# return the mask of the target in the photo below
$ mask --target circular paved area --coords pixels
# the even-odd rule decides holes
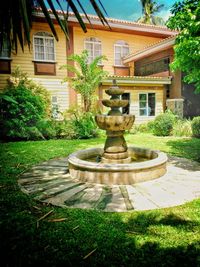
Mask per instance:
[[[149,210],[180,205],[192,200],[200,197],[200,164],[191,160],[175,157],[170,157],[169,160],[166,174],[160,178],[154,180],[131,185],[114,185],[112,186],[97,184],[84,183],[70,177],[67,165],[67,158],[55,159],[45,162],[34,167],[22,175],[18,181],[22,191],[33,196],[37,200],[52,204],[53,205],[64,207],[83,208],[114,212],[121,212],[135,210]]]

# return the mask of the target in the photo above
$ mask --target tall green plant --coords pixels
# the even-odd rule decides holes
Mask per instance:
[[[172,15],[167,22],[167,26],[172,29],[180,31],[180,32],[176,39],[176,44],[174,49],[175,51],[175,57],[171,67],[173,71],[177,70],[181,70],[185,74],[184,81],[188,83],[194,83],[196,89],[196,93],[200,93],[200,4],[199,0],[183,0],[185,1],[175,3],[171,10]]]
[[[84,50],[80,55],[76,54],[72,55],[68,58],[69,61],[73,61],[75,64],[74,66],[69,64],[65,65],[64,65],[60,68],[65,68],[70,71],[74,74],[74,77],[67,77],[63,80],[65,81],[69,81],[72,88],[78,93],[82,96],[83,102],[83,107],[85,112],[89,112],[91,110],[92,100],[97,88],[104,77],[108,74],[107,72],[102,70],[102,68],[98,66],[100,65],[102,59],[106,60],[106,56],[100,56],[96,57],[89,65],[89,55],[87,50]]]
[[[150,0],[140,0],[142,7],[142,11],[143,15],[136,21],[138,22],[146,24],[160,25],[164,25],[165,24],[164,20],[160,17],[155,15],[155,13],[159,12],[160,10],[164,5],[162,4],[158,4],[154,1]]]

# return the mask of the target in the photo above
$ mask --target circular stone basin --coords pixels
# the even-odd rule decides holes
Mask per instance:
[[[69,165],[69,170],[70,174],[74,179],[78,179],[83,182],[87,182],[91,183],[102,184],[115,185],[132,184],[154,179],[158,178],[162,176],[166,173],[166,169],[167,157],[165,153],[148,149],[136,147],[129,147],[128,151],[131,158],[141,157],[143,160],[142,162],[138,162],[133,160],[131,163],[121,164],[94,162],[89,159],[96,158],[100,158],[104,151],[103,148],[95,148],[83,150],[78,151],[70,155],[68,159]]]
[[[96,115],[95,118],[95,120],[99,128],[106,130],[113,131],[122,131],[131,129],[132,126],[136,116],[132,115],[115,116],[109,115]]]

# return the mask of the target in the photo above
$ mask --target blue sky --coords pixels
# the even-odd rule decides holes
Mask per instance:
[[[136,20],[141,16],[142,10],[141,5],[139,0],[101,0],[101,1],[105,8],[109,16],[115,18],[128,20],[132,21]],[[164,7],[163,7],[161,12],[156,14],[160,16],[165,20],[169,17],[170,14],[170,10],[171,6],[178,0],[155,0],[156,2],[160,4],[164,4]],[[95,14],[95,13],[89,2],[89,0],[80,0],[86,11],[90,14]]]

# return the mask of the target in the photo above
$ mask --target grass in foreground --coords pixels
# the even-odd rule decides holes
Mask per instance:
[[[17,183],[18,175],[36,163],[57,157],[65,156],[76,150],[96,146],[103,145],[104,137],[99,139],[70,141],[58,140],[10,143],[1,144],[1,152],[0,161],[1,169],[0,192],[0,237],[1,265],[14,267],[23,266],[137,266],[200,266],[200,200],[196,200],[182,206],[166,209],[142,212],[118,213],[106,213],[95,211],[76,209],[65,209],[39,204],[19,190]],[[126,138],[129,144],[158,149],[174,155],[200,161],[200,139],[166,137],[157,137],[145,134],[138,135],[127,135]],[[46,218],[40,219],[49,212]]]

